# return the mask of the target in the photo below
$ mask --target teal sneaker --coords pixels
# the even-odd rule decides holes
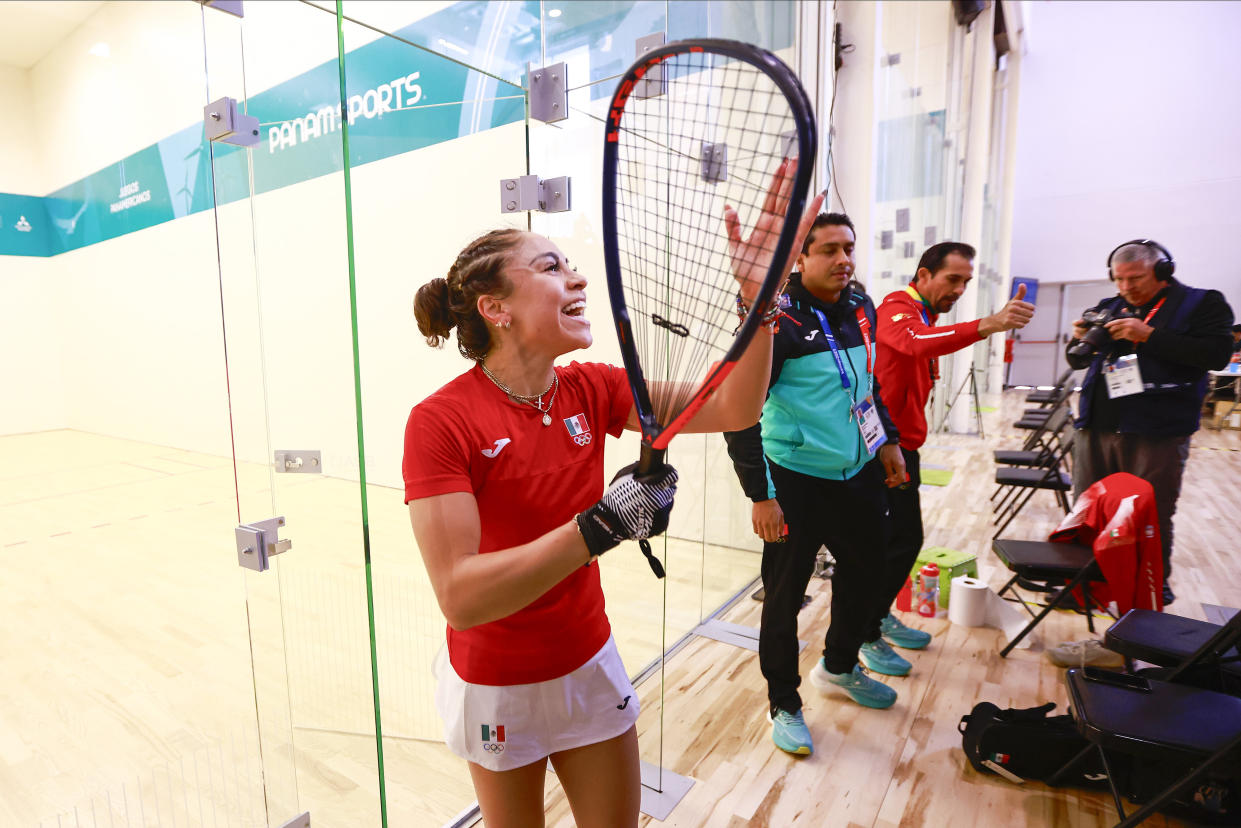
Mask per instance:
[[[929,633],[906,626],[896,617],[892,614],[888,614],[881,622],[881,634],[890,644],[907,649],[923,649],[927,647],[933,637]]]
[[[822,658],[810,672],[811,683],[824,692],[829,692],[834,688],[841,688],[857,703],[867,707],[879,709],[891,707],[897,699],[897,692],[890,687],[869,677],[859,662],[850,673],[836,674],[827,671]]]
[[[891,676],[904,676],[909,674],[912,666],[910,662],[896,653],[881,636],[872,642],[864,643],[860,648],[858,654],[859,659],[869,671]]]
[[[781,750],[791,754],[806,756],[813,753],[813,745],[811,735],[806,725],[801,711],[793,713],[777,708],[774,717],[769,709],[768,720],[773,723],[772,734],[773,743]]]

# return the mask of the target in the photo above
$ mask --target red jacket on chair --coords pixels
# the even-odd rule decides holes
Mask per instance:
[[[1162,588],[1164,579],[1158,518],[1152,487],[1147,481],[1128,473],[1116,473],[1099,480],[1083,492],[1070,512],[1050,535],[1051,541],[1076,543],[1092,547],[1095,558],[1107,582],[1107,591],[1121,615],[1133,608],[1162,611]]]

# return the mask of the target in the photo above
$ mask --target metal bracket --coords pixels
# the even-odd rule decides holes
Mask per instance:
[[[799,157],[799,148],[798,135],[796,130],[790,130],[780,134],[782,154],[781,158],[790,159],[795,159]]]
[[[241,566],[261,573],[269,568],[270,557],[277,555],[289,550],[293,544],[291,540],[282,540],[278,538],[279,527],[285,526],[285,518],[281,516],[266,520],[238,526],[235,531],[237,546],[238,561]]]
[[[313,473],[317,474],[322,472],[321,452],[316,450],[312,451],[278,450],[275,453],[275,469],[277,473]]]
[[[633,97],[641,99],[657,97],[665,93],[667,89],[667,83],[664,66],[660,64],[648,69],[644,77],[634,87]],[[635,58],[638,58],[655,48],[665,43],[665,32],[656,32],[637,39],[635,43]]]
[[[242,0],[197,0],[201,5],[228,13],[240,18],[244,18],[243,4]]]
[[[569,211],[571,205],[570,190],[570,178],[566,176],[543,180],[534,175],[527,175],[516,178],[501,180],[501,213],[513,213],[528,210],[535,210],[548,213]]]
[[[547,123],[554,123],[568,118],[568,101],[567,64],[563,62],[544,67],[529,70],[529,90],[530,112],[532,118]]]
[[[243,147],[257,145],[260,141],[258,117],[237,113],[237,100],[225,97],[204,106],[204,122],[207,141],[218,141]]]
[[[728,174],[728,161],[727,146],[724,142],[712,143],[703,141],[701,151],[701,176],[704,181],[713,182],[722,182],[727,180]]]
[[[311,828],[311,824],[309,812],[307,811],[283,824],[279,828]]]

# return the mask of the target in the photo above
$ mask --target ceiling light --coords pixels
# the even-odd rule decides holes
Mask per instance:
[[[108,44],[104,42],[96,42],[89,50],[89,54],[97,57],[106,58],[110,57],[110,48]]]

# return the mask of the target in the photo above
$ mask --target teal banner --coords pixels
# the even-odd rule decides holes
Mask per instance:
[[[794,10],[790,0],[758,4],[747,2],[581,0],[564,4],[560,18],[549,17],[544,31],[538,0],[472,1],[451,5],[394,33],[400,38],[384,37],[346,53],[347,93],[342,107],[338,61],[331,60],[238,104],[259,121],[261,142],[248,153],[232,145],[206,142],[202,124],[193,125],[45,197],[0,194],[0,255],[52,256],[224,204],[259,194],[343,170],[341,128],[348,123],[353,167],[522,120],[525,113],[524,73],[527,63],[554,62],[584,51],[589,57],[588,78],[573,78],[571,86],[589,85],[592,99],[612,94],[608,80],[632,62],[635,38],[665,28],[672,39],[705,35],[749,40],[777,50],[792,43]],[[439,55],[459,55],[461,63]]]
[[[202,124],[191,126],[47,196],[0,195],[0,255],[49,256],[86,246],[247,197],[252,190],[259,194],[343,170],[341,127],[348,122],[353,167],[524,119],[524,89],[427,51],[385,36],[346,55],[347,93],[342,111],[338,61],[330,60],[239,105],[260,121],[261,142],[247,154],[241,147],[206,141]],[[538,2],[502,3],[458,3],[397,33],[411,41],[432,43],[446,27],[465,32],[485,20],[488,32],[538,24]],[[492,54],[505,53],[498,66],[510,74],[536,55],[527,52],[539,41],[537,29],[504,45],[491,44]]]
[[[44,257],[52,255],[49,228],[50,223],[43,199],[34,196],[0,193],[0,254],[8,255]]]

